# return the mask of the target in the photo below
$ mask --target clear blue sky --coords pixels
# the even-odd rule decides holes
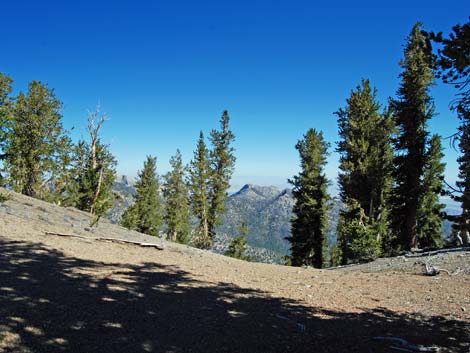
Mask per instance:
[[[425,29],[449,33],[454,24],[466,22],[470,12],[468,1],[342,1],[184,1],[172,0],[150,1],[15,1],[2,2],[0,13],[0,71],[14,77],[15,91],[26,90],[28,80],[36,79],[49,84],[64,103],[64,125],[68,128],[75,126],[74,138],[84,134],[86,112],[99,102],[111,118],[104,128],[104,140],[110,144],[119,161],[118,172],[135,176],[147,154],[157,155],[160,173],[167,172],[169,157],[180,147],[186,161],[190,160],[200,129],[207,133],[218,126],[218,120],[224,108],[229,110],[236,139],[237,161],[234,184],[246,183],[279,184],[298,172],[298,157],[293,145],[311,127],[323,130],[333,149],[337,140],[336,118],[332,113],[345,104],[346,98],[363,76],[378,88],[380,101],[385,104],[389,96],[394,96],[399,83],[399,65],[406,37],[416,21],[423,21]],[[458,120],[447,109],[454,90],[439,83],[433,90],[438,114],[431,123],[430,129],[444,136],[453,134]],[[456,170],[455,155],[446,145],[447,177],[455,181]],[[332,152],[327,172],[330,178],[336,178],[338,156]]]

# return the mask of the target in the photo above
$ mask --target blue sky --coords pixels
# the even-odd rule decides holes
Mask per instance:
[[[453,25],[466,22],[470,13],[467,1],[440,2],[436,1],[351,2],[277,1],[169,1],[15,1],[2,2],[0,17],[0,71],[13,77],[15,91],[25,90],[29,80],[36,79],[49,84],[64,103],[64,125],[68,128],[74,127],[74,138],[84,135],[87,110],[93,109],[98,102],[111,118],[104,127],[103,134],[119,161],[118,172],[135,176],[147,154],[157,155],[160,174],[166,172],[170,156],[180,147],[186,161],[190,160],[200,129],[207,133],[218,126],[218,120],[224,108],[229,110],[236,139],[237,164],[233,184],[238,185],[248,182],[281,185],[299,170],[295,142],[311,127],[322,130],[334,149],[337,139],[336,110],[343,106],[351,90],[365,77],[378,89],[380,102],[386,103],[388,97],[394,96],[399,84],[399,61],[402,56],[405,39],[416,21],[423,21],[425,29],[449,33]],[[446,137],[455,131],[457,120],[447,107],[455,91],[438,83],[432,90],[438,114],[430,124],[430,130]],[[447,179],[455,180],[456,173],[455,153],[446,145]],[[338,156],[332,152],[327,170],[329,178],[336,179]]]

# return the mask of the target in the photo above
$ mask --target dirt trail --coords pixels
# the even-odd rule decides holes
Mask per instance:
[[[374,340],[378,335],[400,337],[414,344],[440,347],[441,352],[470,352],[470,290],[470,276],[463,274],[451,277],[445,274],[431,277],[395,270],[366,273],[356,270],[318,270],[249,263],[159,240],[166,247],[164,251],[136,246],[46,235],[45,230],[92,237],[101,236],[147,241],[148,237],[105,222],[101,223],[93,233],[85,230],[90,220],[85,213],[52,205],[13,194],[13,199],[0,206],[0,352],[288,352],[392,352],[397,343]],[[456,255],[463,264],[468,264],[469,256],[465,253]]]

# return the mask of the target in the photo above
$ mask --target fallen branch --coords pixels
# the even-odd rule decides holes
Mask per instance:
[[[50,232],[46,231],[45,234],[48,235],[52,235],[64,237],[73,237],[88,240],[97,240],[97,238],[83,236],[72,234],[60,233],[54,232]]]
[[[458,268],[457,267],[456,271],[452,272],[446,269],[436,267],[436,266],[431,265],[426,262],[422,264],[425,266],[425,275],[429,276],[433,276],[437,275],[441,272],[446,272],[449,276],[453,276],[457,275],[462,272],[462,269]]]
[[[363,263],[352,263],[354,264],[343,265],[332,267],[325,268],[325,270],[332,270],[345,268],[357,266],[365,264]]]
[[[149,243],[119,239],[114,238],[94,237],[89,237],[71,234],[52,232],[47,232],[46,230],[45,234],[48,235],[52,235],[64,237],[73,237],[82,239],[86,240],[107,241],[121,243],[136,245],[140,246],[141,247],[150,247],[155,248],[159,250],[164,250],[164,246],[154,243]]]
[[[389,341],[400,345],[399,347],[395,346],[391,346],[390,348],[397,350],[403,351],[414,352],[439,352],[439,347],[435,346],[429,346],[415,345],[410,343],[404,339],[396,337],[385,337],[380,336],[376,337],[373,337],[374,340],[383,341]]]
[[[439,274],[441,270],[434,266],[429,264],[426,262],[425,264],[424,262],[425,270],[425,275],[430,276],[434,276]]]

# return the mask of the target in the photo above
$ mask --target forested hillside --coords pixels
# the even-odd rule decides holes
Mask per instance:
[[[294,199],[290,189],[282,189],[275,186],[262,186],[251,184],[247,184],[238,191],[230,195],[226,202],[226,212],[223,216],[221,225],[217,227],[217,234],[213,250],[222,253],[226,250],[231,240],[240,235],[240,225],[245,221],[248,227],[248,232],[246,236],[249,247],[248,252],[256,261],[284,263],[283,257],[289,254],[289,243],[285,238],[290,235],[291,220],[293,216]],[[116,196],[114,206],[108,213],[108,218],[115,223],[119,223],[123,212],[132,203],[135,192],[133,179],[126,176],[121,176],[115,180],[114,189]],[[336,230],[338,218],[342,205],[338,199],[332,199],[329,210],[327,239],[328,249],[336,243]],[[452,229],[452,223],[445,220],[443,230],[443,238],[449,239]],[[447,199],[448,205],[445,211],[450,214],[455,213],[455,204]],[[193,227],[196,227],[196,220],[192,219]]]

